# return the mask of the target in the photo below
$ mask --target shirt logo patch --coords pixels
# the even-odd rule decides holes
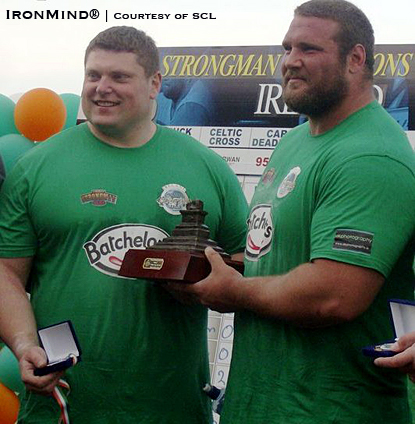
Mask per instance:
[[[333,249],[336,250],[348,251],[370,255],[371,254],[373,239],[374,235],[371,233],[360,231],[345,229],[338,229],[335,234],[333,245]]]
[[[301,172],[301,168],[300,167],[296,167],[291,169],[280,185],[277,192],[277,196],[278,198],[282,198],[286,196],[291,192],[294,190],[296,184],[296,180],[298,176]]]
[[[261,179],[262,183],[265,185],[271,184],[274,181],[276,173],[275,168],[272,168],[268,170],[264,173]]]
[[[105,206],[107,203],[116,204],[117,200],[117,195],[109,193],[106,190],[102,189],[95,189],[97,190],[93,190],[89,193],[81,195],[81,202],[82,204],[91,203],[95,206]]]
[[[100,272],[111,276],[115,276],[121,278],[126,278],[118,276],[119,271],[126,252],[130,249],[145,249],[151,247],[157,242],[167,237],[168,233],[158,227],[142,224],[119,224],[121,225],[112,226],[104,229],[95,235],[92,240],[86,242],[83,246],[89,262],[92,266]]]
[[[186,205],[189,201],[185,188],[177,184],[169,184],[162,187],[162,194],[157,200],[158,205],[171,215],[180,215],[180,211],[186,209]]]
[[[272,212],[271,205],[265,204],[259,204],[252,209],[247,223],[248,225],[248,232],[245,253],[246,258],[252,261],[256,261],[270,251],[273,234],[274,232],[272,220]]]

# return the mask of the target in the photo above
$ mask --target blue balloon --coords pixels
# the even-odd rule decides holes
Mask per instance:
[[[4,135],[13,133],[18,134],[18,131],[15,125],[14,120],[14,113],[15,103],[11,99],[4,95],[0,94],[0,137]]]
[[[19,134],[8,134],[0,137],[0,157],[4,166],[5,176],[9,173],[19,158],[26,152],[36,145],[31,141],[23,136]]]
[[[76,125],[77,121],[78,112],[80,104],[81,97],[79,95],[71,93],[64,93],[59,95],[64,103],[66,108],[67,114],[66,120],[64,126],[62,130],[69,128]]]
[[[17,359],[12,352],[8,347],[4,347],[4,348],[0,350],[0,382],[5,386],[11,390],[15,392],[20,393],[24,389],[24,385],[21,379],[19,368],[19,365]]]

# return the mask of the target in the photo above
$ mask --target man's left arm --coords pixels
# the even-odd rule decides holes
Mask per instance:
[[[402,166],[393,162],[386,164],[384,158],[360,158],[345,165],[330,179],[313,216],[310,260],[294,268],[286,274],[246,278],[223,264],[222,260],[213,252],[207,250],[207,256],[212,265],[212,273],[204,280],[191,286],[175,289],[189,291],[204,304],[220,311],[250,310],[260,315],[290,321],[303,326],[322,326],[352,320],[368,309],[381,288],[385,278],[389,274],[411,238],[415,227],[413,211],[415,210],[414,175]],[[355,237],[361,232],[369,234],[361,240],[343,245],[344,237]],[[383,178],[382,173],[387,164],[389,173]],[[349,235],[344,229],[352,231]]]
[[[352,320],[367,309],[382,286],[384,278],[381,274],[373,270],[330,260],[322,259],[301,265],[284,275],[245,278],[235,270],[225,264],[219,254],[208,248],[205,253],[212,266],[211,274],[205,279],[192,285],[181,285],[177,283],[169,283],[170,288],[189,293],[193,298],[197,298],[202,304],[220,312],[228,312],[242,310],[249,310],[261,316],[290,321],[300,326],[311,327],[319,327]]]

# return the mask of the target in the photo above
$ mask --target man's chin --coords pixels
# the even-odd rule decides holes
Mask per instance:
[[[94,117],[94,116],[90,118],[89,121],[92,125],[98,128],[103,128],[107,127],[110,128],[116,126],[117,126],[117,122],[114,120],[108,117],[100,117],[102,116]]]
[[[301,110],[304,103],[304,96],[296,96],[292,95],[290,96],[284,96],[283,100],[290,110],[291,110],[298,113],[302,113]]]
[[[98,131],[106,135],[111,135],[115,134],[119,132],[117,123],[108,120],[96,119],[91,119],[93,120],[89,120],[90,124]]]

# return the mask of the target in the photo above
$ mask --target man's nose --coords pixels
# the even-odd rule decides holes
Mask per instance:
[[[283,58],[282,66],[284,66],[288,69],[293,68],[297,68],[301,66],[302,64],[302,57],[299,51],[298,50],[293,48],[288,52],[286,52]]]
[[[102,77],[99,81],[96,88],[97,93],[102,94],[107,94],[111,92],[112,92],[112,87],[110,79],[106,78],[107,77]]]

